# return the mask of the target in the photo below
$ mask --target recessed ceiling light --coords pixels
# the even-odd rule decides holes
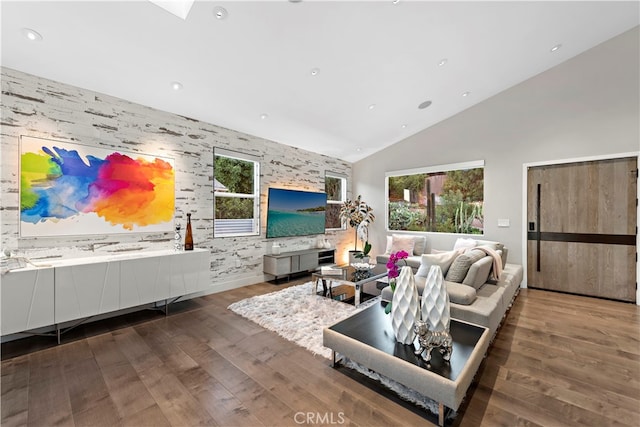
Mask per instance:
[[[424,109],[428,107],[432,104],[432,101],[428,100],[423,102],[417,107],[420,109]]]
[[[363,149],[361,147],[357,147],[356,150],[358,152],[359,152]]]
[[[448,62],[447,58],[445,58],[441,59],[438,63],[438,66],[443,66]]]
[[[319,68],[313,68],[310,73],[313,76],[315,76],[319,74],[320,70]]]
[[[26,28],[22,28],[21,31],[24,37],[31,41],[41,41],[43,38],[38,32],[32,29]]]
[[[376,106],[376,104],[370,104],[368,107],[369,110],[373,110]]]
[[[551,52],[555,52],[559,50],[562,46],[561,44],[558,44],[554,46],[550,49]]]
[[[407,124],[402,124],[401,127],[403,129],[407,128]]]
[[[227,10],[224,8],[220,6],[216,6],[215,8],[214,6],[213,13],[217,20],[223,20],[227,18],[228,14]]]
[[[178,91],[182,89],[183,87],[183,86],[180,82],[176,81],[170,83],[171,87],[174,91]]]
[[[262,120],[266,120],[268,117],[268,115],[264,113],[260,115],[260,117]]]
[[[466,97],[470,95],[470,92],[468,91],[466,91],[462,93],[462,97]]]

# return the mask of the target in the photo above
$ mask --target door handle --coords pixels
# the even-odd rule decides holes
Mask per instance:
[[[537,251],[536,258],[537,256],[536,262],[536,266],[537,272],[541,272],[541,266],[540,255],[541,245],[540,224],[541,220],[540,216],[541,204],[541,184],[539,183],[537,184],[536,205],[536,220],[537,224],[536,231],[536,245]],[[531,222],[530,225],[531,228]]]

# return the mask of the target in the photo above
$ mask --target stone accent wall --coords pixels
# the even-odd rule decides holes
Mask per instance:
[[[57,238],[19,238],[19,137],[23,135],[76,143],[122,151],[174,158],[176,173],[176,221],[186,225],[186,213],[191,212],[195,246],[211,250],[211,292],[263,281],[262,257],[270,248],[271,242],[265,238],[267,189],[271,186],[317,191],[324,191],[324,172],[329,171],[347,175],[351,184],[352,167],[350,163],[196,120],[6,68],[2,68],[0,179],[2,202],[0,208],[2,249],[35,259],[79,257],[124,251],[141,251],[173,248],[173,233],[103,235]],[[261,236],[228,238],[213,238],[213,150],[214,146],[249,154],[261,158]],[[326,237],[337,247],[339,256],[352,245],[352,231],[327,232]],[[315,247],[316,237],[277,239],[284,251]]]

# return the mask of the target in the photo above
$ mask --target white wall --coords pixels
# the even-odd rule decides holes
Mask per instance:
[[[174,158],[176,174],[176,220],[185,225],[187,211],[192,213],[195,246],[211,251],[211,292],[264,281],[262,257],[273,242],[265,238],[267,190],[271,186],[324,192],[325,171],[337,172],[351,178],[351,163],[155,109],[81,88],[71,86],[2,67],[0,181],[2,202],[0,210],[2,247],[32,258],[92,256],[116,251],[173,249],[173,233],[144,233],[55,238],[19,238],[19,136],[24,135],[95,146],[117,151],[147,154]],[[254,155],[261,159],[261,236],[213,239],[213,146]],[[277,239],[285,251],[315,247],[316,237]],[[345,232],[329,232],[326,237],[342,252],[351,244],[352,234]]]
[[[375,253],[383,252],[386,232],[384,219],[385,199],[384,191],[385,171],[389,171],[485,159],[485,238],[504,242],[509,248],[509,262],[526,264],[522,258],[523,213],[522,208],[523,186],[522,168],[525,163],[640,151],[640,112],[639,31],[637,27],[625,33],[493,97],[469,109],[354,164],[354,194],[361,194],[379,216],[371,229],[369,240],[373,242]],[[433,248],[450,248],[458,236],[451,234],[428,233]],[[510,219],[510,228],[497,228],[498,218]],[[438,108],[435,99],[432,108]]]

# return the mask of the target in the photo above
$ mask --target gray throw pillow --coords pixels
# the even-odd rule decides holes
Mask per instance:
[[[427,238],[424,236],[415,236],[414,241],[413,255],[415,255],[419,256],[425,253],[427,242]]]
[[[457,257],[456,258],[451,265],[446,275],[445,280],[458,283],[462,283],[466,276],[472,264],[486,256],[486,253],[481,250],[472,249]]]

